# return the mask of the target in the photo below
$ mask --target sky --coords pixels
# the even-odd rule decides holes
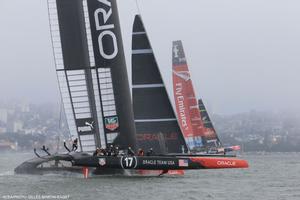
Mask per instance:
[[[253,110],[262,111],[280,111],[287,110],[300,112],[300,14],[299,10],[300,4],[299,0],[225,0],[138,0],[139,9],[137,9],[135,0],[118,0],[123,39],[128,70],[130,75],[131,57],[131,34],[134,15],[139,11],[144,21],[154,52],[165,82],[172,98],[171,51],[172,41],[181,39],[183,42],[192,78],[197,96],[202,98],[211,112],[221,114],[231,114]],[[0,101],[8,101],[12,99],[21,99],[31,103],[59,102],[59,93],[55,70],[51,43],[46,0],[0,0]]]

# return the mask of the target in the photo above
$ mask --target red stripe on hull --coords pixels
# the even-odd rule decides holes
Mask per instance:
[[[249,166],[248,162],[245,160],[238,159],[234,158],[224,158],[212,157],[208,158],[202,157],[190,157],[190,158],[193,162],[198,163],[202,166],[207,169],[214,169],[233,168],[248,168]]]

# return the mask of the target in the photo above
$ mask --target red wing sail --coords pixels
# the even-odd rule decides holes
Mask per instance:
[[[217,142],[218,141],[216,133],[213,128],[206,127],[205,115],[203,117],[199,109],[198,101],[195,94],[191,78],[183,48],[182,41],[173,41],[173,85],[176,108],[178,119],[183,135],[190,150],[205,148],[209,146],[219,146]]]
[[[195,95],[191,79],[186,60],[181,41],[174,41],[173,44],[173,85],[176,108],[179,124],[189,149],[199,148],[204,145],[205,132],[198,107],[197,99]]]

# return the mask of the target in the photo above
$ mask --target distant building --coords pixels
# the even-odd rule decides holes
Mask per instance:
[[[17,121],[13,123],[13,132],[16,132],[14,133],[19,132],[23,130],[23,122],[21,121]]]
[[[26,113],[30,112],[30,108],[28,104],[27,103],[23,103],[19,106],[21,106],[21,112]]]
[[[0,134],[3,134],[7,132],[7,128],[5,127],[1,127],[0,125]]]
[[[0,109],[0,121],[6,124],[8,119],[8,113],[7,109]]]

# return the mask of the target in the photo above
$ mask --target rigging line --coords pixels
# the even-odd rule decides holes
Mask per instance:
[[[63,107],[62,98],[60,98],[59,109],[59,120],[58,129],[57,142],[56,153],[58,153],[59,149],[60,138],[62,133],[61,134],[62,130],[62,125],[61,127],[62,119],[62,113]]]
[[[59,130],[60,132],[62,127],[62,126],[61,122],[62,124],[62,119],[63,105],[63,101],[61,97],[60,99],[60,103],[59,118],[59,128],[58,126]]]

